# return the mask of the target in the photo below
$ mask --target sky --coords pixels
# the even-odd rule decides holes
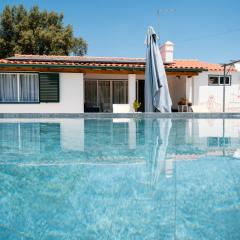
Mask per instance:
[[[240,59],[240,20],[239,16],[240,0],[40,0],[23,0],[19,1],[15,0],[0,0],[0,11],[7,5],[22,4],[29,9],[34,5],[38,5],[41,10],[46,10],[60,12],[64,13],[64,23],[73,25],[74,35],[83,37],[88,43],[89,47],[88,52],[89,56],[135,57],[145,57],[146,47],[144,44],[145,37],[148,26],[153,26],[160,37],[159,44],[169,40],[175,44],[174,59],[196,59],[216,63],[226,63],[232,60],[236,60]]]

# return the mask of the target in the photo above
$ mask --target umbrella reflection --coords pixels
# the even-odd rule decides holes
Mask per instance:
[[[148,162],[147,161],[149,171],[150,173],[150,186],[153,187],[158,183],[160,175],[164,170],[164,169],[166,162],[166,158],[168,143],[169,136],[172,125],[172,120],[170,119],[152,119],[147,123],[149,124],[151,128],[152,148],[150,152]]]

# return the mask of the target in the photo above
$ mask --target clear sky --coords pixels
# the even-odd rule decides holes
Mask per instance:
[[[89,45],[88,55],[93,56],[145,57],[145,48],[144,41],[147,28],[151,24],[160,35],[160,43],[169,40],[175,43],[175,58],[186,59],[196,59],[205,60],[210,62],[223,63],[231,60],[240,59],[240,0],[31,0],[0,0],[0,11],[5,5],[24,4],[28,9],[36,3],[42,9],[52,10],[65,13],[64,23],[72,25],[76,36],[81,36],[86,39]],[[160,18],[157,13],[159,9]]]

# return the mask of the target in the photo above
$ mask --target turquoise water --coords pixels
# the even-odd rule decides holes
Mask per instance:
[[[0,239],[126,239],[228,239],[240,239],[240,120],[202,119],[198,120],[144,119],[87,119],[33,120],[1,120],[0,125]]]

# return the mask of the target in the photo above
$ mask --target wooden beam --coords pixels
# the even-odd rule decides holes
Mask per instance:
[[[0,71],[2,72],[6,71],[4,72],[50,72],[77,73],[86,73],[105,74],[144,74],[144,71],[134,70],[129,70],[123,69],[119,70],[111,69],[87,69],[67,68],[49,68],[29,67],[4,67],[0,66]]]
[[[166,72],[167,76],[190,76],[188,77],[195,76],[196,76],[200,73],[196,72]]]
[[[32,67],[28,66],[24,67],[6,66],[0,66],[0,72],[45,72],[74,73],[83,73],[104,74],[134,74],[143,75],[145,74],[144,70],[118,69],[91,69],[83,68],[85,69],[73,68],[55,68],[51,67],[49,68],[43,67],[45,68],[36,67]],[[172,72],[167,70],[166,71],[167,76],[195,76],[199,74],[198,72],[189,71],[180,72],[182,71],[176,71]]]

